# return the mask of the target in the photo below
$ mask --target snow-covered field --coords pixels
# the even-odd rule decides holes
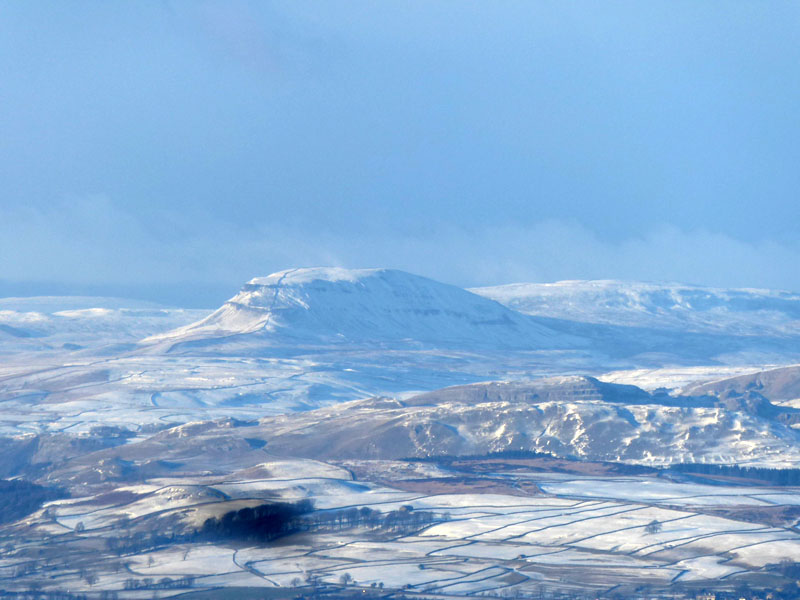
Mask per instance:
[[[464,594],[480,591],[533,590],[537,585],[560,586],[567,571],[572,581],[599,590],[630,581],[667,586],[673,581],[721,580],[800,556],[800,535],[797,530],[705,514],[702,509],[749,505],[798,505],[800,489],[699,485],[656,480],[648,477],[560,479],[546,474],[527,474],[547,495],[517,496],[502,494],[423,494],[399,491],[366,482],[351,482],[349,472],[314,460],[264,464],[266,469],[281,477],[244,481],[221,481],[160,488],[151,485],[131,486],[118,490],[137,494],[131,501],[101,507],[81,498],[51,502],[43,513],[31,521],[28,538],[36,540],[36,530],[47,536],[79,535],[87,539],[112,536],[114,525],[124,518],[130,523],[150,515],[184,515],[213,506],[241,506],[236,497],[258,498],[265,491],[268,498],[311,498],[320,510],[365,506],[386,513],[399,509],[432,512],[438,521],[417,532],[388,534],[358,527],[289,538],[278,544],[250,546],[185,542],[159,549],[142,551],[127,558],[129,575],[137,578],[194,577],[194,587],[239,586],[293,587],[310,580],[337,585],[376,586]],[[290,470],[310,477],[283,478]],[[66,573],[52,577],[57,583],[71,576]],[[50,519],[65,529],[53,529]],[[114,588],[110,572],[106,584]]]
[[[795,499],[800,499],[795,492],[776,494],[771,490],[767,493],[764,488],[748,487],[727,487],[631,478],[607,477],[609,478],[573,478],[569,480],[539,481],[539,486],[546,491],[561,496],[592,499],[636,500],[654,504],[674,506],[696,506],[705,505],[722,506],[731,504],[742,505],[763,506],[773,504],[793,504]]]

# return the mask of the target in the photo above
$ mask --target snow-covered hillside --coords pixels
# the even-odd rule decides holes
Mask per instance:
[[[148,342],[191,343],[194,350],[203,342],[247,345],[253,339],[229,338],[249,334],[261,336],[256,344],[275,343],[331,344],[364,343],[376,346],[389,346],[398,344],[433,345],[440,347],[466,346],[470,348],[550,348],[580,345],[580,339],[551,330],[533,318],[466,290],[400,271],[385,269],[351,270],[335,268],[309,268],[287,270],[251,280],[239,293],[202,321],[152,338]]]
[[[209,311],[166,307],[155,303],[121,298],[74,296],[47,296],[49,297],[0,298],[0,355],[15,356],[31,351],[70,352],[119,344],[134,344],[145,337],[179,327],[207,315]]]
[[[50,314],[62,312],[89,309],[165,309],[163,305],[153,302],[127,298],[100,296],[32,296],[30,297],[10,297],[0,298],[0,311],[27,312]]]
[[[663,394],[650,394],[631,386],[604,383],[589,377],[558,377],[525,382],[477,384],[444,389],[401,400],[383,398],[345,403],[308,412],[262,418],[246,435],[265,439],[273,455],[310,457],[318,459],[387,459],[450,455],[477,455],[506,451],[537,451],[562,457],[650,464],[667,464],[679,462],[711,462],[789,466],[800,458],[800,435],[777,418],[782,410],[755,396],[752,402],[733,403],[710,397],[673,397]],[[229,424],[207,430],[207,436],[230,436]],[[210,443],[197,439],[190,442],[199,446]]]
[[[744,336],[800,336],[800,294],[782,291],[750,289],[724,289],[675,284],[662,284],[606,280],[602,281],[565,281],[554,283],[519,283],[493,287],[471,288],[472,292],[490,298],[525,314],[588,323]]]
[[[685,393],[689,394],[738,395],[750,392],[755,392],[779,404],[800,408],[800,365],[793,365],[784,367],[735,376],[701,383],[688,387]]]

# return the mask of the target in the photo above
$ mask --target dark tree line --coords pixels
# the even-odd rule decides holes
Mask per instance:
[[[279,502],[250,507],[228,512],[218,518],[214,517],[207,519],[197,534],[200,538],[208,540],[236,540],[261,542],[269,541],[281,536],[305,530],[305,521],[300,518],[313,510],[313,503],[307,499],[293,504]]]
[[[456,462],[511,459],[518,460],[526,460],[565,461],[577,463],[589,463],[601,465],[615,473],[629,475],[650,475],[658,473],[658,468],[635,464],[603,461],[587,461],[575,456],[558,456],[554,454],[529,450],[511,449],[483,454],[459,455],[448,455],[417,457],[399,459],[408,462],[424,462],[450,465]],[[553,471],[557,473],[559,469],[555,467]]]
[[[573,456],[558,457],[552,454],[525,450],[506,450],[478,455],[448,455],[405,458],[401,460],[412,462],[429,462],[447,465],[457,461],[511,459],[539,459],[589,463],[602,465],[612,472],[625,475],[656,475],[660,473],[676,472],[691,475],[703,475],[755,479],[776,486],[800,486],[800,469],[788,469],[700,463],[682,463],[660,467],[654,467],[620,462],[586,461]],[[557,472],[559,468],[552,468]]]
[[[181,589],[194,587],[195,576],[185,576],[177,578],[163,577],[159,579],[147,578],[141,579],[129,578],[124,581],[124,590],[129,590],[152,589],[156,590],[161,589]]]
[[[171,530],[168,527],[158,531],[146,532],[119,532],[116,536],[105,538],[105,544],[108,551],[113,552],[119,556],[126,554],[137,554],[145,551],[157,549],[172,544],[188,541],[188,536]]]
[[[668,469],[680,473],[704,475],[711,475],[755,479],[779,486],[800,486],[800,469],[775,469],[771,468],[730,465],[695,463],[672,464]]]
[[[308,516],[309,530],[315,531],[322,530],[340,530],[355,527],[363,527],[371,529],[379,529],[395,533],[406,533],[424,528],[434,523],[450,519],[448,514],[438,515],[429,511],[415,511],[411,505],[405,505],[394,511],[384,512],[366,507],[324,511],[318,511]]]
[[[35,511],[48,501],[66,497],[69,495],[62,489],[53,487],[45,487],[28,481],[16,480],[0,480],[0,523],[13,522]]]
[[[432,455],[426,456],[401,458],[400,460],[411,462],[419,462],[450,463],[455,461],[470,460],[479,460],[505,458],[510,459],[533,459],[546,458],[553,459],[560,458],[553,454],[538,452],[537,451],[508,449],[500,451],[482,454],[462,455]]]
[[[411,505],[402,506],[397,510],[383,512],[367,507],[314,511],[312,501],[304,500],[297,503],[272,503],[228,512],[218,518],[207,519],[194,537],[209,541],[228,540],[267,542],[288,534],[300,532],[335,531],[358,527],[396,532],[416,531],[436,522],[449,519],[449,515],[437,515],[428,511],[415,511]]]

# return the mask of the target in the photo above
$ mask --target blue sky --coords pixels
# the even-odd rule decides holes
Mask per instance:
[[[216,304],[252,276],[301,265],[389,266],[464,285],[594,278],[666,280],[723,286],[800,288],[800,6],[796,2],[676,1],[657,2],[417,1],[154,2],[143,3],[0,1],[0,292],[118,291],[186,303]]]

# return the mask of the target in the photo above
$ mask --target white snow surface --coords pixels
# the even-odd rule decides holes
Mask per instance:
[[[155,302],[126,298],[98,296],[32,296],[30,297],[10,297],[0,298],[0,311],[31,312],[50,314],[63,311],[90,309],[166,309],[164,305]]]
[[[172,308],[145,301],[117,298],[72,296],[56,297],[0,298],[0,355],[12,356],[27,352],[72,352],[88,349],[95,349],[112,344],[134,344],[145,337],[170,330],[192,322],[207,315],[209,310]]]
[[[669,284],[606,280],[592,281],[563,281],[552,283],[520,283],[489,287],[471,288],[470,291],[492,299],[526,314],[589,323],[738,335],[800,335],[800,294],[786,291],[744,288],[740,289],[713,288],[674,283]]]
[[[153,336],[148,342],[168,341],[175,343],[245,334],[268,333],[273,340],[282,337],[296,342],[315,343],[367,342],[382,345],[389,343],[435,344],[443,346],[465,343],[474,346],[548,348],[579,344],[579,340],[552,330],[530,317],[509,309],[493,301],[460,288],[400,271],[388,269],[349,270],[336,268],[308,268],[289,270],[253,279],[219,309],[201,321],[169,333]]]

